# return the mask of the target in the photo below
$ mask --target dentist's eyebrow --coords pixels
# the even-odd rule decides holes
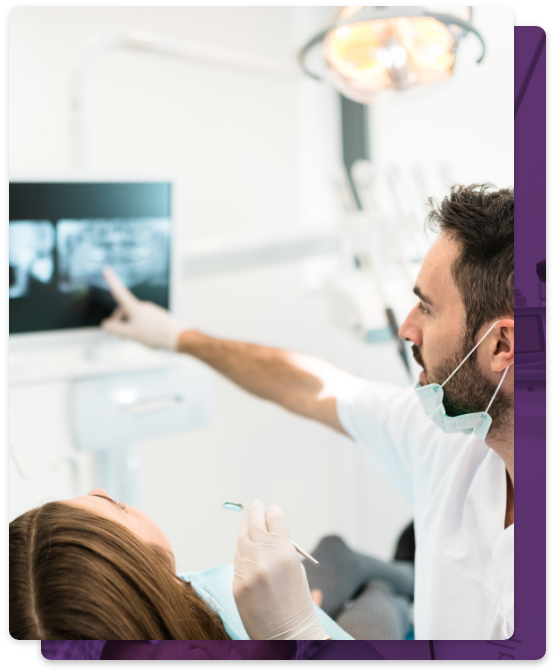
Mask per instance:
[[[413,290],[413,293],[418,297],[425,303],[434,308],[434,304],[432,300],[427,295],[422,292],[420,288],[416,285],[415,286]]]

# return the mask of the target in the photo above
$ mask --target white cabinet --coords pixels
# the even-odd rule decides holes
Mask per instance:
[[[96,451],[133,443],[149,438],[197,428],[210,422],[212,407],[212,374],[208,368],[195,360],[183,357],[171,368],[128,372],[74,380],[71,386],[70,404],[72,420],[77,449],[87,451]]]
[[[140,444],[143,440],[198,428],[207,424],[211,419],[213,402],[213,374],[209,368],[191,357],[155,351],[127,358],[90,358],[90,349],[46,348],[41,351],[35,348],[15,349],[11,356],[16,365],[11,371],[9,399],[9,439],[13,453],[9,460],[9,519],[48,501],[84,495],[93,488],[102,487],[114,497],[135,506],[140,505],[142,488]]]

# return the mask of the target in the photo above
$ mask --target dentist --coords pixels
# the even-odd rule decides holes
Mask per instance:
[[[184,330],[166,310],[137,300],[108,268],[104,274],[119,308],[102,325],[110,333],[135,339],[153,347],[172,349],[198,358],[252,394],[277,403],[289,411],[320,422],[352,438],[381,473],[414,505],[416,545],[414,615],[416,639],[508,639],[514,632],[514,417],[513,405],[514,323],[514,194],[512,189],[493,190],[489,185],[456,186],[440,204],[430,201],[429,224],[440,233],[424,259],[414,290],[419,300],[399,330],[403,339],[412,342],[413,355],[423,369],[416,389],[360,379],[312,356],[214,338],[195,330]]]

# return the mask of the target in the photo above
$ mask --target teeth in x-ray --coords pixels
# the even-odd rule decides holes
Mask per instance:
[[[54,270],[53,252],[55,241],[55,232],[54,225],[48,221],[10,221],[9,226],[9,255],[10,277],[9,298],[18,298],[24,296],[28,293],[30,276],[45,284],[51,281]]]
[[[41,257],[36,259],[33,264],[31,268],[31,274],[37,279],[46,284],[51,280],[53,273],[54,267],[54,263],[52,257]]]
[[[103,267],[110,266],[117,272],[126,286],[131,287],[162,277],[167,277],[168,270],[170,223],[168,219],[144,219],[133,219],[62,220],[58,224],[58,240],[57,247],[58,255],[59,289],[67,293],[76,291],[92,285],[104,289],[108,288],[101,274]]]

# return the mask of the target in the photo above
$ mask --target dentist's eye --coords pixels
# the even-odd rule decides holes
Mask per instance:
[[[429,314],[429,312],[424,306],[422,302],[419,302],[417,308],[418,306],[418,308],[422,314]]]

